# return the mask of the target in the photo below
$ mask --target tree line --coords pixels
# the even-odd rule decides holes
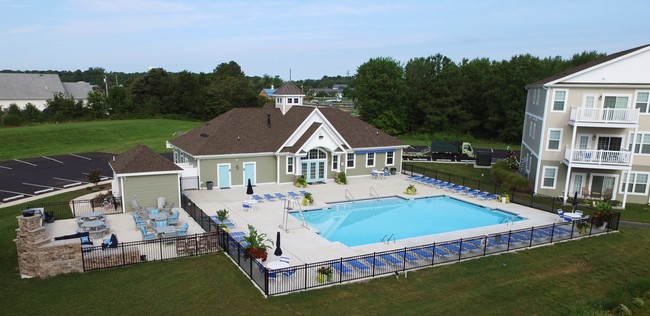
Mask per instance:
[[[521,138],[526,96],[525,85],[604,55],[596,52],[582,52],[567,60],[560,57],[537,58],[529,54],[513,56],[510,60],[497,61],[484,58],[456,62],[440,54],[412,59],[404,64],[389,57],[374,58],[359,66],[355,76],[324,77],[318,80],[302,80],[295,82],[305,91],[314,88],[325,88],[337,83],[348,84],[345,93],[354,100],[359,114],[362,119],[393,135],[430,135],[438,133],[493,139],[505,142],[518,142]],[[23,109],[11,106],[0,111],[2,126],[19,125],[24,122],[61,121],[73,120],[135,118],[158,116],[200,120],[209,120],[235,107],[258,107],[270,101],[258,95],[262,88],[281,87],[283,80],[278,76],[247,76],[235,61],[218,65],[211,73],[169,72],[161,68],[154,68],[145,73],[107,73],[103,68],[97,67],[82,71],[45,71],[45,73],[58,73],[63,82],[87,81],[96,88],[89,94],[86,105],[65,95],[56,95],[47,102],[47,107],[42,113],[32,104]]]
[[[537,58],[529,54],[513,56],[510,60],[495,61],[487,58],[465,59],[457,63],[440,54],[427,57],[414,58],[403,64],[389,57],[374,58],[359,66],[353,85],[352,93],[362,119],[391,134],[433,135],[439,132],[461,136],[468,135],[483,139],[493,139],[505,142],[519,142],[521,138],[527,92],[524,86],[605,55],[586,51],[566,60],[560,57]]]

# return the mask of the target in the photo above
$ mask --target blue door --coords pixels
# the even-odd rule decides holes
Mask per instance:
[[[253,162],[243,163],[244,173],[244,181],[243,185],[247,185],[248,183],[249,178],[253,186],[256,184],[255,173],[255,163]]]
[[[222,164],[218,166],[218,182],[219,188],[229,188],[230,186],[230,165],[228,164]]]

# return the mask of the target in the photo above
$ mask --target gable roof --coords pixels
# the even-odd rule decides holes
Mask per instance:
[[[273,96],[275,92],[278,89],[265,88],[261,90],[263,91],[262,92],[267,96]]]
[[[65,93],[65,89],[60,80],[58,74],[35,74],[13,73],[0,73],[0,99],[5,100],[42,100],[51,99],[56,93]]]
[[[86,82],[81,81],[79,82],[62,82],[62,83],[67,94],[76,99],[88,99],[88,93],[92,92],[92,88],[90,84]]]
[[[121,174],[128,173],[139,173],[163,171],[181,171],[182,169],[171,161],[159,154],[155,152],[145,145],[141,144],[117,156],[113,161],[109,161],[109,164],[115,173]]]
[[[336,108],[319,108],[307,106],[294,106],[283,116],[279,108],[235,108],[188,132],[169,142],[187,153],[197,156],[238,154],[265,153],[280,151],[293,151],[300,142],[304,143],[307,138],[321,125],[312,123],[291,148],[281,148],[311,113],[319,110],[351,147],[359,148],[394,146],[404,145],[401,141],[383,132],[371,125]]]
[[[273,95],[275,96],[280,95],[304,95],[304,93],[301,89],[296,86],[294,82],[290,81],[288,81],[281,87],[275,91]]]
[[[570,68],[564,71],[540,80],[533,83],[527,86],[532,86],[543,85],[563,78],[577,73],[592,67],[602,64],[620,57],[642,49],[650,46],[650,43],[645,45],[604,56],[578,66]]]

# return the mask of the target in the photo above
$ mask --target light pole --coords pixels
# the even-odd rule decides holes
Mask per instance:
[[[103,80],[105,84],[106,93],[106,97],[108,97],[108,88],[106,74],[105,75]]]

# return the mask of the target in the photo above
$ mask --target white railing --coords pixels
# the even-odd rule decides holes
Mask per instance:
[[[638,124],[639,114],[639,109],[626,109],[604,108],[594,108],[572,107],[571,111],[570,120],[575,122],[594,123],[632,124]]]
[[[632,152],[626,151],[595,150],[572,149],[567,145],[564,159],[571,163],[575,163],[599,165],[612,165],[629,166],[630,164]]]

